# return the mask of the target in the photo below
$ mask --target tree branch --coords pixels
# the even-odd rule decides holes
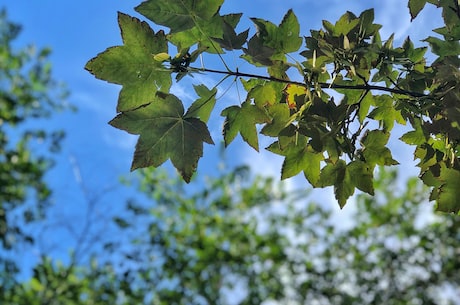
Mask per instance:
[[[318,84],[321,88],[328,89],[338,89],[361,90],[376,90],[405,95],[413,97],[427,97],[428,95],[421,93],[394,88],[390,88],[381,86],[364,84],[365,85],[345,85],[330,83],[319,82]],[[205,72],[215,73],[220,74],[224,74],[237,77],[246,77],[262,79],[272,81],[289,84],[293,84],[304,87],[308,88],[312,87],[306,83],[273,77],[241,72],[237,71],[227,71],[204,68],[197,68],[189,67],[190,70]]]

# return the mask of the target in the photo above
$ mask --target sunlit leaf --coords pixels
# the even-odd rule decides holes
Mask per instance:
[[[206,123],[208,121],[212,111],[214,108],[216,101],[217,87],[210,90],[204,85],[195,85],[194,88],[199,97],[189,108],[185,114],[185,118],[189,118],[193,117],[200,118],[200,120]]]
[[[376,165],[395,165],[399,163],[392,158],[391,152],[385,145],[387,144],[389,137],[389,133],[385,133],[379,130],[367,131],[362,140],[363,150],[363,154],[365,158],[367,163],[371,166]]]
[[[284,90],[286,94],[286,101],[289,107],[289,108],[294,109],[297,107],[296,97],[303,97],[304,99],[307,94],[309,90],[303,86],[301,86],[294,84],[288,84]]]
[[[142,22],[136,18],[131,17],[125,14],[119,13],[118,18],[119,23],[125,45],[109,48],[105,51],[89,61],[84,68],[93,74],[98,78],[112,83],[124,85],[120,93],[117,107],[117,111],[120,112],[134,109],[150,102],[154,99],[157,90],[168,91],[171,85],[171,72],[164,68],[161,62],[154,60],[152,54],[167,53],[168,49],[165,35],[161,30],[155,34],[151,29],[146,22]]]
[[[459,185],[460,179],[460,171],[456,169],[448,168],[447,169],[444,165],[441,169],[439,178],[440,184],[439,188],[432,190],[437,193],[436,200],[437,204],[436,209],[439,211],[451,213],[458,213],[460,210],[460,189]]]
[[[352,182],[358,189],[371,195],[374,195],[373,176],[373,168],[366,163],[358,160],[350,162],[347,166],[347,170],[352,178]]]
[[[224,135],[225,145],[227,146],[231,143],[238,133],[240,133],[243,139],[253,148],[258,151],[259,149],[257,132],[256,128],[256,124],[261,123],[266,123],[270,121],[270,119],[265,111],[254,105],[248,102],[244,102],[241,107],[237,106],[232,106],[227,108],[222,111],[221,115],[226,117],[224,125]]]
[[[157,167],[164,163],[167,159],[171,159],[172,163],[179,171],[186,182],[190,181],[192,175],[196,169],[198,161],[203,152],[203,142],[210,144],[214,144],[205,123],[195,118],[185,118],[183,106],[180,100],[173,95],[160,93],[156,100],[147,105],[132,111],[123,112],[116,116],[110,123],[114,127],[124,130],[132,134],[139,134],[140,136],[136,145],[136,149],[131,169],[133,170],[144,167],[152,166]]]
[[[172,33],[186,30],[194,27],[197,20],[209,20],[217,13],[224,0],[202,0],[198,1],[190,0],[170,0],[166,1],[158,0],[148,0],[143,2],[135,8],[135,10],[157,24],[165,26],[170,28]]]
[[[253,99],[255,104],[259,107],[262,108],[266,106],[270,106],[276,103],[280,100],[281,96],[281,89],[283,86],[282,84],[274,82],[267,82],[256,86],[248,91],[247,99]]]
[[[406,133],[400,137],[400,140],[410,145],[420,145],[426,142],[427,140],[426,136],[423,130],[421,125],[420,120],[416,120],[412,126],[416,129],[414,130]]]
[[[335,197],[339,203],[340,209],[344,207],[348,198],[353,195],[355,187],[354,183],[346,164],[344,160],[339,160],[335,163],[328,163],[321,171],[320,178],[318,184],[321,187],[330,186],[334,185],[334,189]]]
[[[268,112],[272,120],[264,126],[261,131],[262,134],[275,137],[279,135],[282,130],[286,128],[289,123],[290,116],[290,112],[287,104],[282,103],[278,104],[272,106],[268,108]]]
[[[387,95],[382,95],[380,96],[374,97],[375,104],[376,108],[372,110],[368,116],[383,123],[383,127],[385,131],[392,131],[395,121],[404,126],[406,122],[402,115],[400,111],[396,109],[393,99]]]
[[[180,49],[186,49],[198,43],[198,47],[210,53],[224,53],[218,42],[215,41],[215,38],[223,38],[224,31],[228,26],[235,27],[241,16],[241,14],[230,14],[225,16],[215,15],[209,20],[197,20],[197,26],[177,33],[173,33],[168,36],[169,41],[176,45]]]
[[[285,54],[297,51],[300,47],[303,39],[299,37],[300,31],[300,26],[296,17],[292,10],[289,10],[278,27],[276,25],[269,21],[257,18],[250,18],[256,25],[258,29],[258,36],[261,40],[261,44],[276,50],[276,53],[281,53]]]

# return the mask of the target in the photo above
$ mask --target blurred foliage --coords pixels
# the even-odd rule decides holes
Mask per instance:
[[[59,151],[59,144],[64,135],[62,131],[49,131],[41,119],[47,118],[58,110],[66,107],[63,101],[67,94],[62,86],[52,79],[51,72],[51,65],[48,60],[50,52],[48,48],[38,49],[31,45],[18,49],[14,47],[14,41],[20,33],[21,29],[19,25],[8,21],[6,10],[0,10],[0,17],[0,276],[0,285],[6,285],[18,270],[8,253],[16,248],[16,246],[34,242],[32,236],[24,231],[24,225],[43,218],[51,192],[44,180],[44,175],[52,164],[52,156],[46,151],[55,152]]]
[[[423,212],[423,188],[417,179],[410,179],[401,189],[394,171],[379,169],[375,186],[376,193],[373,197],[363,194],[356,196],[357,210],[353,212],[348,225],[338,225],[335,217],[324,205],[307,200],[308,194],[287,189],[269,178],[252,177],[247,168],[243,167],[209,180],[206,187],[191,193],[187,191],[182,183],[157,170],[144,170],[140,190],[151,199],[143,203],[134,200],[127,202],[128,213],[113,220],[120,226],[120,233],[105,245],[105,251],[94,256],[89,266],[64,266],[45,257],[35,269],[33,278],[10,289],[1,288],[5,304],[263,304],[450,304],[454,304],[455,297],[447,293],[448,287],[458,294],[460,279],[458,273],[460,248],[458,242],[460,236],[458,216]]]

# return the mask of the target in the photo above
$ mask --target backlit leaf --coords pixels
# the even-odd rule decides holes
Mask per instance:
[[[222,38],[224,34],[224,29],[230,25],[234,27],[239,21],[241,14],[231,14],[226,16],[215,15],[209,20],[197,20],[197,26],[177,33],[173,33],[168,36],[169,41],[176,45],[180,49],[186,49],[198,43],[198,47],[205,50],[210,53],[224,53],[218,42],[215,41],[215,38]]]
[[[237,106],[232,106],[227,108],[222,111],[221,115],[226,117],[224,125],[224,137],[225,145],[228,146],[234,139],[239,132],[243,139],[252,147],[257,151],[259,150],[257,130],[256,129],[256,124],[261,123],[266,123],[270,121],[270,119],[265,111],[254,105],[248,102],[244,102],[241,107]]]
[[[151,29],[146,22],[142,22],[136,18],[120,13],[119,12],[118,19],[123,38],[124,46],[111,47],[91,60],[86,64],[85,69],[98,78],[113,83],[123,85],[118,101],[117,112],[131,110],[148,103],[154,99],[157,90],[168,91],[171,85],[171,72],[164,68],[161,62],[156,61],[151,54],[167,53],[168,49],[165,35],[161,30],[155,34]]]
[[[275,49],[264,45],[262,40],[256,34],[248,41],[247,48],[243,48],[244,53],[241,57],[250,63],[256,66],[268,66],[272,65],[272,60],[269,58],[275,53]]]
[[[291,143],[282,149],[278,148],[276,143],[271,145],[267,149],[275,153],[285,156],[285,159],[282,166],[281,177],[283,180],[294,176],[303,171],[306,178],[312,185],[316,185],[320,177],[320,162],[325,158],[322,154],[317,152],[311,148],[311,146],[307,144],[307,138],[304,136],[298,136],[296,141]]]
[[[266,106],[270,106],[274,104],[280,100],[281,96],[281,90],[284,85],[279,83],[273,82],[265,82],[264,84],[258,85],[248,91],[247,99],[253,99],[255,104],[260,108],[262,108]]]
[[[426,142],[428,140],[427,139],[424,133],[421,125],[420,120],[415,120],[415,122],[412,126],[416,129],[408,132],[401,136],[400,139],[401,140],[407,144],[412,145],[420,145]]]
[[[202,0],[198,1],[190,0],[170,0],[166,1],[160,0],[148,0],[143,2],[135,8],[135,10],[157,24],[171,28],[171,33],[183,31],[194,27],[197,20],[209,20],[217,13],[224,0]]]
[[[294,109],[297,107],[296,97],[302,97],[305,99],[306,94],[308,93],[308,89],[303,86],[301,86],[294,84],[288,84],[284,90],[286,94],[286,101],[289,107],[289,108]]]
[[[206,123],[209,119],[211,113],[214,108],[216,101],[217,87],[210,90],[204,85],[195,85],[194,88],[199,97],[189,108],[184,116],[187,118],[195,117]]]
[[[371,195],[374,195],[373,176],[373,168],[364,162],[357,160],[353,161],[347,165],[347,171],[349,171],[353,183],[358,189]]]
[[[397,110],[395,106],[394,101],[390,96],[386,95],[383,95],[374,97],[375,104],[376,108],[372,110],[368,116],[383,123],[383,127],[385,131],[392,131],[395,121],[401,125],[405,125],[406,121],[402,116],[400,110]]]
[[[352,29],[358,25],[360,21],[354,14],[350,12],[347,12],[341,16],[339,20],[335,23],[333,34],[337,36],[342,35],[346,36]]]
[[[432,52],[437,55],[441,57],[450,56],[458,56],[459,53],[460,55],[460,43],[458,40],[454,41],[448,41],[440,39],[439,38],[431,36],[423,40],[430,44]]]
[[[449,213],[458,213],[460,210],[460,200],[459,202],[460,194],[460,171],[456,169],[448,168],[442,166],[439,178],[438,178],[441,184],[438,188],[432,191],[437,193],[436,200],[437,203],[436,210]]]
[[[225,22],[224,24],[223,33],[223,37],[221,38],[213,38],[213,40],[219,43],[221,47],[226,49],[227,50],[241,49],[244,43],[246,43],[248,37],[249,29],[237,35],[234,29],[234,27]]]
[[[271,118],[271,121],[262,128],[261,133],[265,135],[274,137],[279,136],[280,132],[287,127],[290,117],[290,112],[288,106],[284,103],[279,103],[281,104],[276,104],[268,108],[268,111]]]
[[[203,152],[203,142],[210,144],[214,144],[205,123],[195,118],[185,118],[183,106],[180,100],[173,95],[169,94],[159,93],[156,100],[147,105],[132,111],[123,112],[116,116],[110,123],[114,127],[127,131],[128,133],[141,135],[136,145],[136,149],[131,169],[133,170],[144,167],[152,166],[157,167],[164,163],[169,158],[172,163],[179,171],[186,182],[190,181],[192,175],[196,169],[198,161]]]
[[[263,45],[276,50],[276,53],[280,53],[285,54],[294,52],[298,50],[302,43],[302,38],[299,37],[300,31],[300,26],[296,17],[292,10],[289,10],[278,27],[276,25],[269,21],[257,18],[250,18],[256,25],[258,29],[258,36],[261,40]]]
[[[376,165],[395,165],[399,163],[392,158],[391,152],[385,145],[387,144],[389,137],[389,133],[385,133],[379,130],[373,130],[371,131],[367,131],[363,138],[362,142],[363,148],[363,154],[367,163],[371,166]]]
[[[339,204],[340,208],[344,207],[348,198],[353,195],[355,187],[353,182],[353,178],[351,177],[350,173],[347,169],[347,164],[343,160],[339,160],[335,163],[328,163],[321,171],[320,178],[318,184],[321,187],[329,186],[333,185],[334,187],[335,198],[336,198]]]
[[[410,0],[408,1],[408,5],[410,12],[411,16],[411,20],[414,20],[419,13],[424,7],[427,1],[428,0]]]

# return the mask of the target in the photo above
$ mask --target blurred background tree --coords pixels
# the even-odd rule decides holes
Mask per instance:
[[[104,252],[95,254],[90,265],[66,266],[46,257],[36,266],[33,279],[9,289],[7,304],[276,304],[458,304],[460,279],[458,273],[460,248],[458,244],[460,219],[452,215],[426,213],[426,204],[421,201],[424,190],[417,179],[410,179],[402,188],[398,188],[396,172],[380,169],[376,183],[376,196],[360,195],[356,197],[357,209],[350,218],[350,223],[339,226],[328,208],[308,199],[308,194],[287,189],[269,178],[252,177],[247,168],[243,167],[209,180],[207,186],[193,193],[186,192],[182,183],[171,179],[164,172],[148,170],[142,172],[140,191],[150,199],[142,203],[134,201],[127,202],[128,213],[114,219],[121,231],[112,241],[106,244]]]
[[[44,119],[66,107],[65,100],[67,94],[63,87],[51,78],[51,65],[48,59],[50,52],[48,48],[38,49],[32,45],[20,48],[14,48],[14,42],[21,30],[20,26],[8,20],[6,10],[2,9],[0,13],[0,287],[9,287],[19,270],[13,259],[19,253],[28,249],[23,246],[33,243],[33,236],[27,231],[27,225],[45,217],[45,211],[48,204],[51,192],[45,181],[44,176],[53,163],[53,157],[51,153],[58,151],[60,142],[63,137],[63,132],[47,128]]]

